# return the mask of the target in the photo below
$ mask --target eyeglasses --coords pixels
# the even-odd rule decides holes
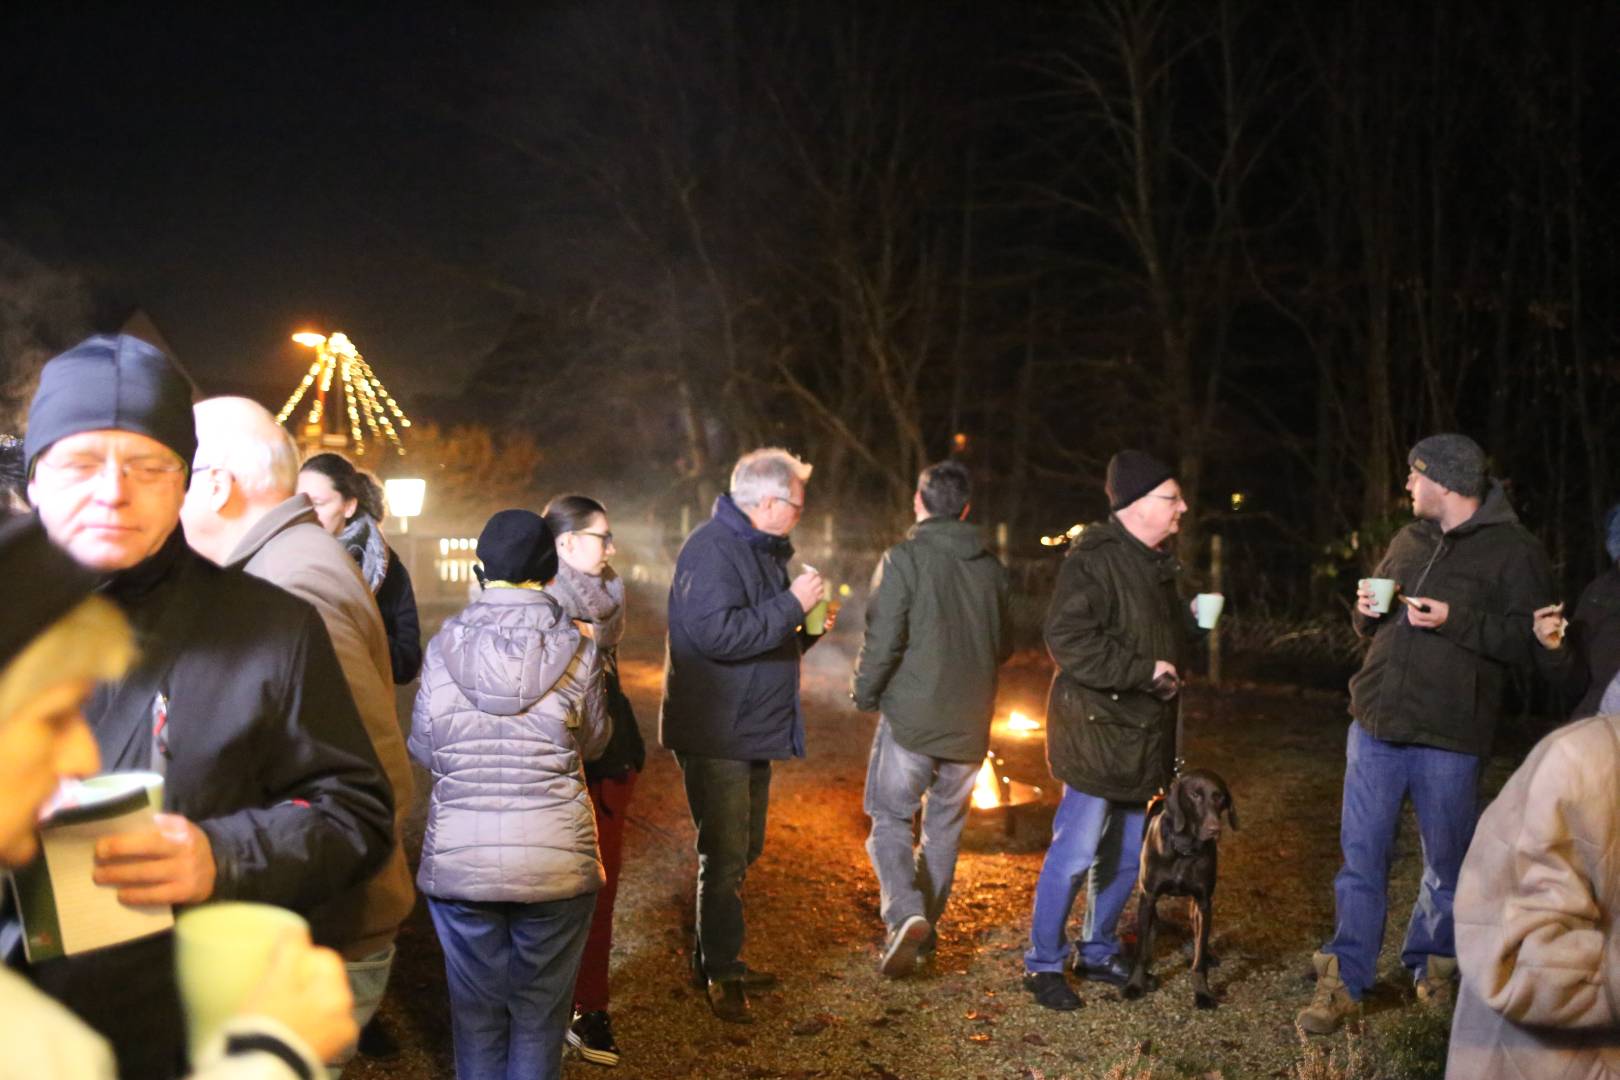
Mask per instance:
[[[611,546],[614,541],[614,535],[612,531],[602,532],[597,532],[585,530],[573,530],[578,535],[590,536],[600,539],[604,546]]]
[[[784,497],[776,496],[776,500],[794,508],[798,512],[802,513],[804,507],[804,503],[797,503]]]
[[[183,463],[156,458],[136,458],[123,461],[87,455],[77,455],[57,460],[42,458],[38,465],[69,484],[78,485],[94,480],[105,474],[108,464],[112,464],[121,477],[142,485],[156,484],[168,477],[182,473],[186,468]]]

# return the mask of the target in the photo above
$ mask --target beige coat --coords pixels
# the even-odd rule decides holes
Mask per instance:
[[[225,564],[271,582],[314,606],[324,622],[365,728],[393,791],[396,845],[382,872],[339,902],[353,931],[345,934],[344,955],[354,961],[387,948],[414,905],[415,895],[401,842],[403,824],[413,800],[413,779],[396,710],[387,638],[375,600],[350,555],[319,524],[307,496],[297,494],[271,510],[242,539]]]
[[[1620,901],[1620,716],[1599,716],[1556,730],[1535,748],[1482,817],[1461,871],[1455,904],[1457,954],[1462,975],[1446,1074],[1457,1080],[1567,1080],[1620,1077],[1620,932],[1614,924]]]

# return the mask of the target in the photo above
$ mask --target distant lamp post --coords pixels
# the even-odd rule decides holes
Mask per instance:
[[[397,430],[411,427],[410,421],[350,339],[343,333],[300,332],[291,336],[295,343],[316,350],[316,358],[275,419],[285,424],[307,396],[311,402],[298,433],[305,455],[327,450],[350,450],[358,456],[367,453],[366,437],[391,445],[399,455],[405,453]]]
[[[422,479],[395,478],[384,481],[385,497],[388,509],[394,516],[400,519],[402,533],[408,533],[408,522],[411,517],[420,516],[425,498],[426,481]]]

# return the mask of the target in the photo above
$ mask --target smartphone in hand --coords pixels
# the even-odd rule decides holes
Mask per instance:
[[[1431,609],[1429,605],[1418,602],[1409,597],[1404,594],[1399,594],[1398,599],[1409,607],[1422,613],[1429,613]]]

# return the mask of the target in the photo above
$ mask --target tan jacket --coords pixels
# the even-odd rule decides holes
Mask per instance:
[[[386,949],[414,905],[415,895],[401,842],[403,825],[414,795],[412,775],[396,711],[387,638],[375,600],[353,559],[319,524],[307,496],[299,494],[270,510],[244,537],[225,563],[275,584],[314,606],[324,622],[365,728],[392,789],[394,799],[395,847],[382,871],[339,903],[353,929],[345,935],[344,955],[352,961]]]
[[[1561,728],[1539,743],[1482,817],[1461,871],[1455,904],[1457,954],[1462,976],[1448,1059],[1447,1077],[1470,1080],[1499,1079],[1571,1080],[1620,1076],[1620,933],[1614,924],[1620,901],[1620,716],[1599,716]]]

